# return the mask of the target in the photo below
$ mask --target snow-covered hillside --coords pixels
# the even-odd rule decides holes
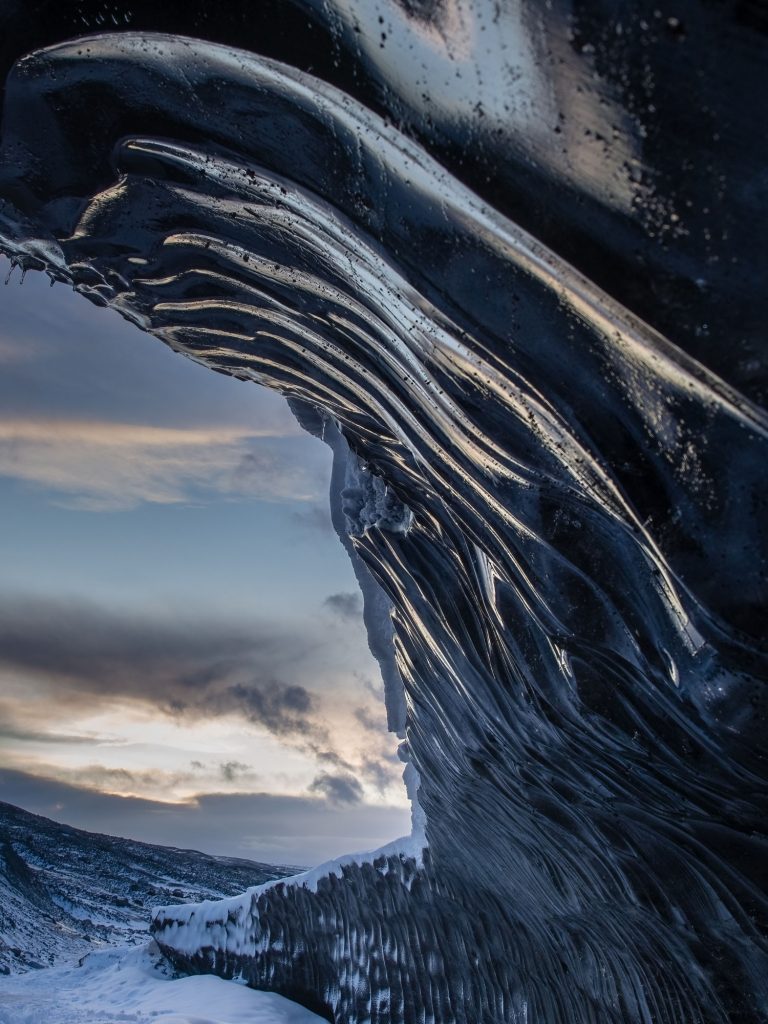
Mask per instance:
[[[290,874],[292,869],[146,844],[77,830],[0,802],[0,1024],[232,1024],[317,1024],[320,1018],[277,994],[257,991],[213,977],[178,978],[147,933],[151,907],[161,904],[216,899],[242,892],[246,887]]]
[[[0,973],[11,974],[44,967],[74,964],[91,951],[106,946],[146,943],[151,908],[159,905],[194,902],[239,894],[250,886],[291,874],[293,869],[157,846],[80,831],[0,802]]]

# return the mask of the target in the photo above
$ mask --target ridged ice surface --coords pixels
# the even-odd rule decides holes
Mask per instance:
[[[393,604],[393,644],[405,691],[406,754],[418,773],[428,849],[423,859],[399,851],[313,879],[248,894],[235,906],[160,913],[155,935],[181,967],[218,972],[294,996],[339,1024],[497,1024],[522,1021],[538,1024],[748,1024],[768,1019],[764,606],[766,415],[754,401],[764,380],[758,337],[750,333],[751,269],[719,269],[672,233],[658,237],[657,303],[637,300],[642,319],[464,185],[424,148],[349,95],[285,65],[209,43],[160,35],[128,33],[74,40],[23,59],[7,83],[0,182],[0,241],[5,252],[112,306],[177,349],[213,368],[278,388],[349,442],[354,473],[337,495],[355,549]],[[584,264],[635,266],[621,299],[641,294],[648,264],[632,246],[637,195],[616,169],[636,160],[642,138],[612,108],[586,106],[577,117],[614,120],[623,134],[604,184],[586,154],[554,160],[549,174],[615,214],[625,226],[585,246]],[[556,102],[543,58],[528,66],[518,58],[530,88],[513,128],[531,134],[532,167],[544,151],[534,112]],[[689,320],[696,293],[712,314],[706,331]],[[403,728],[390,663],[390,721]],[[712,340],[712,325],[728,323],[728,296],[734,333]],[[673,339],[647,325],[674,323],[677,309],[681,328]],[[739,210],[751,203],[746,186],[731,193]],[[369,75],[397,78],[370,56]],[[471,6],[442,4],[459,19]]]

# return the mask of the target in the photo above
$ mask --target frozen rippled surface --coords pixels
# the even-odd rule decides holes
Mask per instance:
[[[346,92],[285,64],[206,41],[142,32],[99,34],[48,47],[21,60],[8,78],[2,128],[0,246],[16,260],[65,280],[209,367],[278,388],[292,399],[306,425],[352,447],[333,500],[346,512],[352,543],[393,605],[393,641],[406,699],[402,709],[388,662],[391,719],[419,776],[428,850],[398,849],[216,907],[160,913],[154,934],[181,967],[233,975],[292,996],[340,1024],[497,1024],[522,1021],[538,1024],[750,1024],[768,1019],[765,797],[765,350],[761,335],[765,144],[750,125],[749,92],[765,54],[759,9],[705,11],[685,2],[674,17],[630,3],[622,20],[599,4],[525,6],[458,2],[369,4],[340,0],[337,6],[292,5],[332,33],[350,87]]]

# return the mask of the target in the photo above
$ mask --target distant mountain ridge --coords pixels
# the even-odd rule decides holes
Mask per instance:
[[[148,938],[149,911],[154,906],[221,898],[242,892],[247,887],[294,873],[296,869],[155,845],[79,830],[0,801],[0,974],[18,973],[54,965],[74,963],[94,949],[106,945],[140,943]]]

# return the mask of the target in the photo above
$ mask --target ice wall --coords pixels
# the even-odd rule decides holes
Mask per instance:
[[[2,129],[0,247],[118,310],[178,350],[215,369],[277,388],[337,430],[353,453],[334,484],[355,551],[392,606],[394,666],[381,645],[395,730],[402,730],[426,822],[427,854],[397,850],[252,894],[234,905],[160,913],[154,934],[181,967],[233,975],[293,996],[340,1024],[500,1024],[753,1023],[767,1019],[765,688],[765,366],[760,323],[760,145],[744,133],[745,111],[726,107],[752,82],[761,28],[745,17],[706,14],[700,23],[630,4],[622,21],[598,5],[547,5],[539,20],[516,4],[498,7],[500,31],[515,35],[508,63],[490,42],[498,90],[453,84],[417,142],[412,120],[448,72],[481,74],[485,32],[496,4],[382,5],[380,35],[396,14],[400,62],[377,54],[364,18],[357,69],[371,87],[389,84],[387,119],[346,93],[284,64],[198,40],[130,32],[76,39],[23,58],[8,79]],[[362,5],[341,5],[328,11],[342,45]],[[720,99],[697,76],[718,44]],[[409,71],[401,52],[416,38],[434,56]],[[695,118],[678,105],[685,87]]]

